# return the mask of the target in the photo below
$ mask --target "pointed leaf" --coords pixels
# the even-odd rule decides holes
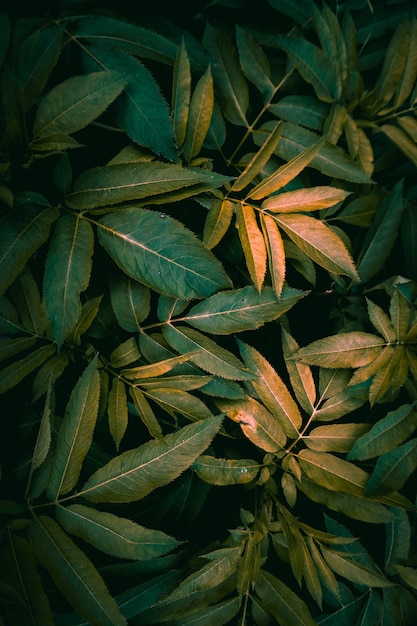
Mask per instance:
[[[50,500],[55,500],[59,495],[68,493],[76,484],[81,470],[84,459],[90,447],[98,411],[100,391],[100,382],[97,367],[97,357],[95,357],[86,368],[72,391],[66,409],[65,416],[58,434],[57,444],[47,488],[47,495]]]
[[[194,195],[196,185],[202,184],[208,189],[218,187],[230,180],[230,178],[199,168],[186,168],[173,164],[158,162],[139,162],[108,165],[87,170],[79,177],[75,183],[73,192],[67,196],[66,201],[70,207],[82,210],[147,198],[149,203],[159,198],[163,198],[171,192],[185,189],[190,196]]]
[[[310,216],[299,214],[282,214],[274,215],[274,218],[278,224],[300,249],[314,261],[330,272],[338,274],[345,274],[358,281],[358,275],[353,260],[342,239],[323,222]]]
[[[182,299],[201,298],[209,296],[220,289],[230,287],[230,280],[224,271],[220,263],[188,229],[174,219],[164,215],[163,220],[159,213],[145,209],[128,209],[106,215],[98,222],[100,243],[127,275],[161,293]]]
[[[57,133],[70,134],[82,129],[98,117],[121,92],[125,83],[125,78],[117,72],[96,72],[86,75],[72,77],[52,89],[41,101],[35,117],[33,131],[35,136],[49,135]]]
[[[90,56],[86,58],[86,65],[90,70],[105,69],[113,73],[118,72],[123,79],[124,85],[124,90],[111,108],[111,114],[116,122],[127,134],[134,141],[138,144],[146,147],[172,161],[177,161],[174,133],[168,105],[155,79],[148,69],[137,59],[124,53],[93,46],[87,51],[94,56],[92,60]]]
[[[261,291],[266,271],[267,255],[264,239],[261,231],[257,222],[255,210],[249,205],[241,203],[235,203],[236,219],[236,225],[250,276],[255,286],[259,292]]]
[[[315,428],[306,436],[302,438],[308,448],[316,451],[329,452],[340,452],[345,453],[349,452],[352,447],[360,436],[367,432],[370,428],[368,424],[361,424],[349,423],[347,424],[333,424],[326,426],[320,426]]]
[[[396,571],[396,566],[407,561],[411,544],[411,525],[407,513],[401,509],[393,509],[393,520],[387,524],[385,532],[386,537],[385,548],[385,570],[388,575],[394,575]]]
[[[10,291],[22,322],[23,326],[32,333],[40,337],[44,334],[47,323],[38,287],[27,265],[17,279],[12,286]]]
[[[397,288],[395,288],[390,302],[390,306],[389,310],[392,323],[394,328],[397,341],[402,344],[405,340],[407,336],[411,311],[410,308],[410,303],[403,293]]]
[[[172,112],[174,131],[177,144],[180,148],[184,143],[186,134],[191,96],[191,78],[190,63],[186,48],[183,40],[178,50],[175,61],[174,67],[172,93]]]
[[[275,212],[284,213],[294,213],[306,211],[320,210],[324,208],[330,207],[344,200],[350,193],[344,190],[333,187],[320,186],[313,187],[286,192],[274,195],[263,201],[262,208]]]
[[[365,460],[381,456],[407,440],[417,427],[417,413],[414,403],[403,405],[392,411],[382,418],[365,434],[356,442],[348,456],[349,460]]]
[[[201,455],[191,466],[199,478],[210,484],[223,486],[228,485],[245,484],[250,482],[255,479],[260,469],[260,465],[256,461],[249,459],[241,459],[237,460],[231,459],[217,458],[207,455]]]
[[[210,66],[199,80],[193,92],[190,104],[187,128],[185,142],[183,148],[184,159],[189,162],[200,153],[202,147],[209,128],[213,110],[214,102],[214,92],[212,75]]]
[[[277,373],[265,358],[254,348],[239,340],[239,346],[242,357],[249,370],[253,372],[256,376],[251,382],[260,399],[271,412],[279,421],[284,431],[288,437],[297,438],[302,422],[302,418],[297,406],[284,383]]]
[[[128,413],[126,389],[123,381],[118,378],[114,378],[111,389],[109,393],[107,412],[108,410],[109,427],[114,443],[115,441],[116,449],[118,450],[126,430],[128,422]]]
[[[175,417],[176,413],[182,415],[191,420],[202,420],[212,417],[212,413],[206,404],[201,400],[195,396],[183,390],[161,386],[159,388],[155,386],[151,390],[148,386],[146,389],[146,395]]]
[[[150,292],[149,288],[124,275],[119,275],[110,279],[110,294],[113,311],[121,328],[129,332],[138,332],[140,329],[140,324],[148,317],[150,310]]]
[[[279,229],[274,219],[270,216],[266,214],[261,214],[261,225],[264,238],[266,243],[269,266],[269,271],[272,283],[276,295],[279,299],[281,295],[284,283],[286,268],[285,247]]]
[[[244,74],[260,91],[264,97],[264,100],[269,100],[275,92],[275,87],[271,79],[271,71],[268,58],[256,40],[247,32],[236,24],[236,39],[241,67]]]
[[[114,458],[90,477],[81,490],[83,497],[93,502],[130,502],[141,499],[156,488],[167,484],[176,478],[193,463],[196,458],[206,449],[220,428],[221,422],[221,417],[215,417],[188,425],[177,431],[165,437],[163,442],[155,440],[148,442],[136,449],[130,450]]]
[[[117,595],[116,600],[122,614],[128,619],[136,616],[152,606],[171,590],[178,583],[181,578],[178,570],[171,569],[144,582]],[[157,560],[162,562],[162,558]]]
[[[52,442],[51,423],[52,395],[51,386],[49,386],[45,399],[44,407],[36,441],[33,452],[31,464],[31,471],[33,471],[40,467],[47,457]]]
[[[237,357],[233,354],[220,346],[212,340],[198,332],[185,326],[175,326],[171,324],[165,324],[162,329],[165,339],[174,349],[181,353],[193,352],[197,351],[196,355],[190,361],[205,371],[224,378],[234,380],[247,380],[253,377],[244,367]]]
[[[337,492],[339,491],[358,496],[364,496],[364,488],[368,480],[368,474],[363,470],[349,462],[342,459],[331,454],[323,452],[318,452],[308,449],[304,449],[299,452],[298,459],[301,467],[308,477],[319,485]]]
[[[102,578],[86,555],[78,548],[53,519],[46,516],[41,516],[32,523],[30,529],[33,548],[40,562],[49,572],[55,584],[77,612],[91,624],[103,626],[126,625],[127,623],[110,594]]]
[[[295,357],[310,365],[317,365],[328,368],[338,368],[359,367],[370,363],[378,354],[384,344],[383,339],[375,335],[361,331],[352,331],[350,332],[342,333],[322,339],[317,340],[305,347],[300,349],[295,355]]]
[[[121,370],[121,375],[131,380],[138,380],[142,381],[147,379],[161,376],[171,371],[175,367],[180,364],[189,361],[195,353],[191,353],[189,354],[183,354],[169,358],[146,365],[141,365],[137,367],[125,369]]]
[[[205,221],[203,235],[203,241],[207,248],[211,250],[213,248],[220,242],[226,233],[231,223],[234,212],[234,203],[228,200],[219,200],[215,199],[209,210]]]
[[[322,130],[329,111],[329,106],[312,96],[304,95],[289,95],[281,98],[279,103],[269,105],[269,111],[280,119],[297,124],[302,120],[302,125],[312,130],[320,131]]]
[[[389,317],[381,307],[373,302],[367,298],[367,304],[368,314],[371,322],[374,326],[377,331],[381,334],[388,343],[394,343],[396,339],[396,334],[390,319]]]
[[[171,622],[172,626],[210,626],[215,623],[218,626],[223,626],[230,623],[232,619],[236,616],[239,611],[240,606],[240,602],[239,598],[232,598],[223,602],[212,604],[209,606],[196,611],[193,610],[189,615],[175,619]]]
[[[247,330],[252,330],[281,316],[293,306],[308,293],[290,288],[283,288],[280,298],[277,297],[271,287],[264,287],[260,293],[252,285],[240,289],[224,291],[212,296],[192,307],[183,319],[189,324],[202,331],[217,334],[230,334]]]
[[[233,191],[240,191],[246,187],[258,174],[260,174],[274,152],[281,136],[282,131],[282,127],[280,123],[278,123],[273,131],[266,137],[265,141],[258,151],[254,155],[246,166],[244,170],[234,182],[231,189]],[[248,197],[252,197],[249,193]]]
[[[256,592],[260,597],[265,607],[279,622],[281,626],[315,626],[316,622],[312,617],[306,605],[297,594],[288,587],[280,580],[265,570],[262,570],[256,584],[255,588]]]
[[[397,126],[390,124],[383,124],[380,128],[383,133],[402,151],[404,155],[410,159],[415,166],[417,166],[417,146],[414,140],[402,129]]]
[[[20,207],[18,211],[10,213],[0,220],[0,294],[1,296],[17,277],[35,251],[47,240],[52,223],[59,217],[59,210],[30,203]]]
[[[397,108],[404,104],[414,87],[417,76],[417,44],[416,40],[417,34],[417,21],[415,18],[405,21],[405,27],[407,32],[406,43],[406,58],[396,90],[394,103],[394,107]]]
[[[0,395],[17,385],[36,369],[44,363],[55,351],[55,346],[49,344],[36,349],[25,357],[12,363],[0,371]]]
[[[69,362],[68,354],[61,353],[53,356],[46,361],[40,368],[34,377],[33,386],[33,401],[38,400],[42,395],[46,393],[50,384],[53,386],[55,382],[64,372]]]
[[[379,495],[388,493],[401,488],[417,467],[417,439],[411,439],[411,440],[385,453],[379,457],[373,472],[366,486],[366,493],[370,495]]]
[[[89,283],[92,265],[92,258],[94,242],[93,230],[89,222],[78,215],[64,215],[57,221],[45,263],[44,286],[44,295],[46,311],[51,323],[55,340],[59,349],[80,318],[81,310],[80,293],[86,289]]]
[[[238,56],[235,48],[227,35],[219,30],[215,29],[207,22],[203,38],[203,44],[210,54],[213,60],[212,67],[215,84],[222,110],[225,116],[231,123],[247,127],[246,113],[249,103],[248,87],[239,63]]]
[[[142,391],[136,387],[130,387],[129,391],[137,411],[141,420],[147,428],[150,435],[155,438],[162,440],[163,436],[162,429],[151,407]]]
[[[296,397],[302,408],[309,413],[313,410],[316,397],[316,390],[314,381],[310,366],[300,361],[291,360],[291,356],[299,350],[299,345],[291,335],[287,332],[283,325],[282,330],[282,344],[286,367],[290,378],[291,385],[294,391]]]
[[[394,584],[381,574],[369,569],[363,565],[348,558],[344,555],[335,551],[326,548],[322,545],[322,553],[327,563],[336,573],[352,582],[370,587],[387,587]]]
[[[396,29],[390,41],[385,54],[379,77],[375,85],[375,99],[378,107],[381,108],[391,100],[398,87],[406,66],[409,49],[410,25],[408,21],[403,21]]]
[[[266,452],[276,452],[284,447],[287,439],[284,430],[279,422],[265,407],[252,397],[247,396],[245,400],[240,400],[236,401],[218,400],[217,403],[220,409],[224,411],[228,417],[239,424],[246,437],[254,444]]]
[[[161,531],[146,528],[128,519],[119,517],[113,514],[96,510],[82,505],[75,504],[66,507],[58,506],[56,511],[58,520],[67,532],[81,538],[105,553],[120,558],[136,560],[150,560],[166,554],[182,543]]]

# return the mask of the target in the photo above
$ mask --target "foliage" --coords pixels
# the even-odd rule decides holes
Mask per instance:
[[[175,9],[162,14],[158,3],[147,11],[74,0],[63,0],[48,11],[16,16],[16,6],[1,13],[0,307],[1,411],[0,623],[65,626],[142,624],[339,625],[411,625],[417,612],[417,556],[415,550],[417,439],[417,186],[417,19],[406,2],[292,2],[273,0],[200,3],[183,26]]]

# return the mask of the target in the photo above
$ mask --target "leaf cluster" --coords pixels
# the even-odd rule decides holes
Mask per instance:
[[[410,625],[417,613],[417,565],[415,548],[417,444],[417,186],[417,19],[405,1],[383,7],[365,0],[330,2],[262,0],[259,7],[243,0],[202,3],[184,27],[174,12],[147,11],[64,0],[48,12],[16,17],[14,10],[0,12],[0,392],[2,422],[0,446],[0,625],[64,626],[145,624],[190,625]]]

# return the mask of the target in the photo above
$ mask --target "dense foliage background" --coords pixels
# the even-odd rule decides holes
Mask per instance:
[[[417,612],[416,495],[417,439],[417,185],[417,21],[408,1],[289,2],[285,0],[228,0],[150,4],[63,0],[23,10],[13,2],[0,13],[0,360],[1,428],[0,625],[166,625],[403,626],[414,624]]]

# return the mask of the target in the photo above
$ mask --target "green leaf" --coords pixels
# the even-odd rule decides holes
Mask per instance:
[[[358,273],[362,282],[368,281],[380,270],[387,258],[396,240],[404,206],[403,193],[403,181],[399,181],[393,188],[391,192],[383,199],[377,209],[375,217],[370,227],[367,231],[361,254],[359,256],[357,264]]]
[[[191,96],[191,78],[190,63],[186,48],[183,40],[178,50],[175,61],[174,67],[172,91],[172,114],[175,137],[178,146],[181,147],[184,143],[186,134]]]
[[[51,423],[51,414],[53,405],[52,398],[52,387],[49,385],[45,400],[44,407],[34,448],[31,463],[31,473],[43,464],[49,452],[52,440]]]
[[[411,525],[407,513],[403,510],[397,508],[392,510],[393,517],[391,522],[386,524],[385,531],[386,540],[385,543],[385,570],[388,575],[395,575],[397,565],[407,561],[411,544]]]
[[[262,208],[270,211],[282,213],[296,213],[304,211],[312,211],[330,207],[344,200],[350,193],[344,190],[334,187],[324,186],[316,186],[277,194],[270,197],[263,201]]]
[[[178,46],[161,34],[142,27],[127,21],[97,14],[92,16],[82,16],[77,22],[77,26],[74,33],[77,37],[111,50],[115,50],[172,65],[175,59]]]
[[[306,605],[302,599],[286,585],[280,580],[265,570],[262,570],[255,586],[255,590],[261,599],[264,607],[278,620],[281,626],[315,626],[316,622],[312,617]]]
[[[368,431],[370,427],[368,424],[342,423],[344,424],[333,424],[325,426],[320,426],[313,429],[308,435],[303,437],[303,440],[309,449],[321,452],[337,452],[348,453],[359,437]]]
[[[58,210],[45,206],[41,207],[33,203],[27,203],[16,211],[4,216],[0,221],[0,295],[2,295],[13,282],[25,266],[27,262],[37,249],[47,240],[51,226],[60,214]]]
[[[12,339],[0,339],[0,361],[6,360],[16,355],[26,351],[37,343],[37,337],[29,336],[30,337],[25,336],[21,337],[17,337]]]
[[[116,600],[122,614],[128,619],[134,617],[154,605],[163,596],[170,592],[175,585],[179,582],[180,578],[178,570],[171,569],[158,576],[153,577],[146,581],[117,595]]]
[[[172,415],[179,414],[184,416],[190,420],[202,420],[212,417],[212,413],[206,404],[201,400],[195,396],[181,389],[165,387],[162,385],[158,388],[156,385],[151,390],[149,387],[145,388],[147,396],[156,402]]]
[[[81,538],[103,552],[119,558],[137,560],[150,560],[166,554],[179,546],[181,542],[161,531],[146,528],[128,519],[120,517],[110,513],[99,511],[83,505],[74,504],[66,507],[58,506],[56,512],[58,521],[67,532]]]
[[[234,380],[246,380],[250,379],[254,376],[248,372],[236,356],[196,330],[187,328],[186,326],[175,326],[171,324],[166,324],[162,328],[165,339],[175,350],[182,354],[198,351],[196,355],[189,360],[205,371],[223,378]]]
[[[47,487],[47,495],[50,500],[55,500],[58,496],[68,493],[76,484],[86,455],[90,447],[98,411],[100,391],[100,381],[97,369],[97,357],[95,357],[86,368],[71,393],[66,409],[63,421],[58,434],[57,444]]]
[[[150,289],[127,276],[118,274],[110,278],[110,294],[112,307],[119,324],[123,329],[129,332],[138,332],[140,329],[140,324],[148,317],[150,310]]]
[[[127,624],[100,575],[86,555],[78,548],[53,519],[45,516],[41,516],[33,521],[30,528],[31,539],[34,550],[40,562],[49,572],[55,584],[77,612],[91,624],[97,626],[123,626]]]
[[[13,615],[12,619],[31,626],[53,626],[54,622],[52,611],[38,570],[35,556],[28,541],[18,535],[10,533],[7,547],[2,552],[2,570],[7,577],[8,582],[19,595],[20,604],[10,598],[14,612],[7,611],[9,616]],[[6,598],[3,594],[3,602]]]
[[[201,455],[191,466],[199,478],[210,484],[223,486],[228,485],[246,484],[255,479],[260,469],[259,463],[250,459],[237,459],[239,460],[221,458],[217,458],[207,455]]]
[[[231,223],[234,212],[234,203],[228,200],[219,200],[215,199],[209,210],[205,221],[203,235],[203,241],[207,248],[212,249],[220,242],[226,233]]]
[[[191,231],[173,218],[145,209],[128,209],[106,215],[97,223],[99,229],[99,242],[127,275],[161,293],[181,299],[201,298],[209,296],[220,289],[229,288],[231,284],[219,261],[204,246]]]
[[[267,0],[269,5],[275,9],[279,12],[289,17],[293,20],[300,25],[304,25],[311,17],[311,6],[309,0],[300,0],[295,6],[291,0]]]
[[[378,79],[375,85],[374,95],[376,106],[380,109],[389,102],[395,93],[405,70],[409,50],[410,24],[407,20],[399,24],[392,37],[385,53],[383,62]]]
[[[0,395],[17,385],[36,369],[44,363],[55,351],[55,345],[45,345],[35,350],[22,359],[19,360],[12,363],[0,371]]]
[[[109,51],[104,48],[90,47],[88,53],[93,56],[93,60],[87,57],[86,62],[87,68],[95,70],[103,68],[113,73],[117,72],[123,77],[124,85],[123,91],[110,110],[114,120],[127,134],[134,141],[138,144],[149,148],[154,152],[167,158],[172,161],[177,161],[174,133],[168,105],[162,93],[158,84],[148,69],[138,60],[121,52]]]
[[[267,263],[267,253],[263,235],[257,222],[255,209],[250,205],[242,203],[235,203],[236,221],[236,226],[244,254],[248,270],[253,283],[259,292],[261,291],[265,276]]]
[[[333,571],[350,581],[357,584],[364,585],[367,587],[376,587],[380,588],[390,586],[394,584],[381,574],[366,567],[360,563],[352,560],[343,554],[329,549],[322,546],[322,553],[326,561]]]
[[[329,106],[314,97],[306,95],[289,95],[281,98],[279,103],[269,105],[269,111],[281,119],[296,124],[300,123],[304,126],[312,130],[322,131],[328,112]]]
[[[264,97],[264,100],[269,100],[273,95],[275,91],[275,87],[271,79],[271,70],[268,58],[256,40],[247,32],[236,24],[236,39],[241,67],[244,74],[260,91]]]
[[[379,457],[369,480],[366,486],[366,493],[369,495],[382,495],[401,488],[417,467],[417,439],[415,438],[383,454]]]
[[[215,623],[218,626],[222,626],[230,623],[230,621],[236,616],[239,611],[240,606],[240,602],[239,598],[232,598],[220,603],[213,604],[208,607],[193,611],[189,615],[180,617],[179,619],[174,619],[171,623],[172,626],[210,626]]]
[[[125,78],[117,72],[96,72],[85,75],[72,77],[53,88],[41,101],[36,114],[33,129],[34,136],[45,136],[58,133],[70,134],[82,129],[103,113],[110,104],[121,92],[125,84]]]
[[[170,192],[184,189],[191,197],[195,192],[195,186],[202,184],[208,189],[218,187],[227,182],[231,179],[225,176],[197,168],[187,168],[172,164],[157,162],[140,162],[136,163],[123,163],[93,168],[83,173],[75,182],[73,192],[67,196],[66,201],[69,206],[76,209],[82,210],[122,203],[130,201],[147,199],[148,204],[158,199],[168,197]]]
[[[226,118],[232,123],[238,125],[247,127],[246,113],[249,105],[249,96],[247,83],[239,63],[238,55],[234,46],[227,35],[223,32],[214,28],[207,21],[203,37],[203,43],[213,60],[212,64],[212,68],[215,85],[221,107]]]
[[[28,266],[25,267],[10,289],[11,294],[18,311],[22,323],[27,330],[40,337],[44,334],[47,325],[47,321],[45,316],[45,312],[42,305],[41,298],[38,287]]]
[[[266,452],[276,452],[284,447],[287,440],[286,435],[278,419],[274,416],[260,403],[252,397],[248,396],[243,400],[232,401],[226,400],[218,400],[217,404],[221,410],[225,412],[228,417],[239,424],[245,436],[254,444]]]
[[[131,337],[122,343],[110,353],[110,363],[112,367],[117,368],[125,367],[137,361],[141,358],[141,354],[139,350],[137,341],[135,337],[131,336]]]
[[[314,381],[310,366],[300,361],[290,359],[299,349],[299,345],[291,335],[285,329],[282,325],[282,344],[286,367],[289,375],[292,388],[299,403],[304,410],[309,413],[313,410],[316,397],[316,390]]]
[[[89,222],[78,215],[64,215],[57,221],[46,259],[44,278],[44,296],[46,311],[51,324],[54,337],[59,349],[80,318],[81,310],[80,293],[88,287],[91,272],[94,241],[93,231]]]
[[[328,368],[339,368],[360,367],[369,363],[377,356],[384,344],[384,340],[375,335],[361,331],[351,331],[342,333],[317,340],[305,347],[300,349],[294,356],[306,363],[312,365],[317,365]]]
[[[36,374],[33,381],[33,401],[38,400],[42,395],[46,393],[50,383],[53,385],[58,378],[63,374],[69,362],[68,354],[60,352],[60,354],[56,354],[47,360],[40,368]]]
[[[131,386],[129,391],[137,411],[141,420],[145,425],[152,437],[162,440],[163,436],[162,429],[156,417],[143,392],[139,388]]]
[[[337,274],[345,274],[358,281],[358,275],[352,258],[342,239],[323,222],[310,216],[299,214],[280,214],[273,216],[277,223],[300,249],[315,262],[323,267],[328,271]]]
[[[411,567],[400,565],[396,565],[396,569],[401,579],[408,585],[413,589],[417,590],[417,570]]]
[[[128,413],[126,389],[123,381],[118,378],[114,378],[112,384],[108,399],[108,407],[107,407],[109,423],[109,429],[117,450],[118,450],[126,430],[128,422]]]
[[[243,359],[249,370],[253,372],[256,376],[250,383],[254,388],[260,399],[274,416],[279,420],[284,431],[288,437],[297,438],[302,422],[302,418],[299,410],[297,406],[284,383],[277,373],[267,360],[254,348],[240,341],[238,341],[240,351]]]
[[[291,288],[283,288],[280,299],[277,297],[271,287],[264,287],[260,293],[252,285],[239,289],[221,292],[212,296],[192,307],[183,319],[192,326],[202,331],[221,335],[256,329],[266,323],[276,319],[285,313],[308,293]]]
[[[417,426],[417,412],[414,404],[404,404],[390,412],[384,417],[379,419],[377,423],[355,443],[348,456],[349,460],[365,460],[381,456],[407,440],[410,435],[414,432]]]
[[[392,124],[383,124],[380,128],[383,133],[399,148],[404,155],[410,159],[415,166],[417,166],[417,146],[414,140],[401,128]]]
[[[389,317],[381,307],[373,302],[367,298],[367,306],[369,318],[371,322],[374,326],[377,331],[381,334],[388,343],[394,343],[397,337],[393,326]]]
[[[93,502],[130,502],[141,499],[158,487],[168,484],[177,477],[192,464],[195,459],[206,449],[220,428],[221,422],[221,417],[214,417],[199,422],[193,423],[165,437],[163,442],[155,440],[146,443],[138,448],[127,451],[111,460],[91,476],[80,491],[84,498]]]
[[[298,459],[301,467],[308,477],[319,485],[336,492],[340,491],[346,493],[358,496],[364,496],[364,489],[369,477],[365,471],[351,463],[333,455],[325,452],[319,452],[309,449],[302,449],[298,455]]]
[[[410,94],[415,84],[415,81],[417,77],[417,45],[416,41],[417,29],[417,20],[414,18],[406,21],[404,26],[406,33],[406,57],[400,78],[397,85],[394,103],[395,108],[402,106]]]
[[[183,154],[186,161],[190,162],[192,158],[198,155],[202,147],[209,128],[213,110],[214,102],[214,92],[212,75],[210,66],[199,80],[195,88],[191,98],[185,141],[183,148]]]

